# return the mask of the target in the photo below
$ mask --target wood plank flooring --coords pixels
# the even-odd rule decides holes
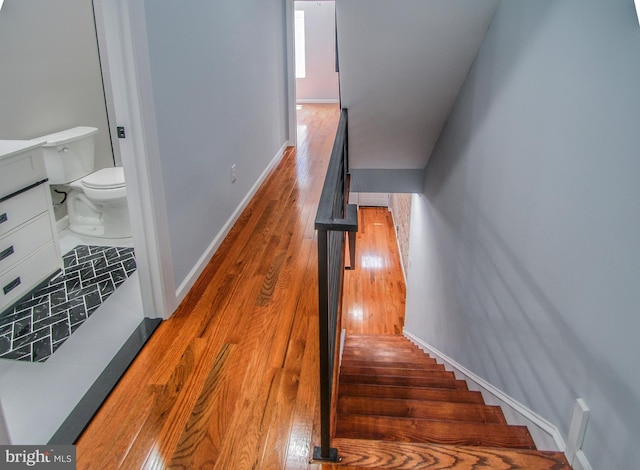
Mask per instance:
[[[263,184],[177,312],[160,326],[77,442],[78,469],[268,469],[330,469],[332,465],[309,464],[313,446],[318,444],[317,250],[314,219],[339,116],[339,107],[332,105],[304,105],[299,111],[299,132],[297,149],[288,149],[280,164]],[[353,313],[342,325],[354,333],[400,333],[404,316],[404,280],[398,263],[387,258],[387,249],[398,255],[395,243],[388,240],[388,211],[362,211],[361,228],[387,245],[377,252],[361,237],[358,241],[361,252],[358,270],[346,272],[354,287],[345,290],[345,310]],[[383,271],[391,277],[380,282]]]
[[[359,212],[359,230],[356,240],[356,269],[345,271],[342,327],[350,334],[402,334],[404,322],[406,291],[392,215],[388,208],[372,207],[360,207]]]

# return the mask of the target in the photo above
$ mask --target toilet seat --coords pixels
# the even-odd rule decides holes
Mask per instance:
[[[105,190],[123,188],[125,187],[124,171],[122,167],[114,167],[110,168],[104,168],[88,175],[81,180],[82,185],[86,188],[98,190]]]
[[[113,167],[99,170],[69,184],[69,186],[85,194],[91,201],[109,204],[114,203],[119,203],[126,198],[126,190],[123,167]]]

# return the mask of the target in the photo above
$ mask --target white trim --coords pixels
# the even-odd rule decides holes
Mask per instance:
[[[296,81],[295,58],[295,39],[294,34],[295,26],[295,13],[294,0],[287,0],[285,6],[286,51],[287,67],[287,102],[288,136],[289,146],[297,146],[297,124],[296,101]]]
[[[218,248],[231,229],[269,174],[281,160],[288,145],[287,141],[278,151],[269,164],[235,210],[225,224],[212,241],[209,246],[188,274],[185,279],[179,286],[176,291],[176,297],[179,303],[183,299],[202,273]]]
[[[575,457],[572,463],[573,470],[593,470],[593,468],[588,461],[583,451],[581,450],[576,452]]]
[[[399,235],[398,230],[395,228],[399,226],[396,219],[395,214],[393,201],[393,197],[394,196],[390,195],[390,203],[389,208],[391,212],[392,216],[392,220],[394,227],[394,232],[396,235],[396,242],[401,266],[403,274],[404,281],[406,286],[407,280],[407,267],[405,267],[402,252],[398,235]]]
[[[576,454],[582,447],[589,418],[590,411],[586,403],[583,399],[580,398],[576,400],[569,430],[565,451],[565,455],[572,466],[576,455]]]
[[[391,208],[391,200],[390,193],[380,192],[356,192],[358,200],[357,204],[360,208],[360,206],[376,207],[380,207]]]
[[[155,117],[153,86],[150,73],[149,53],[147,39],[145,1],[141,0],[130,1],[124,0],[131,10],[129,27],[133,40],[132,45],[134,73],[137,79],[137,103],[131,102],[131,106],[135,112],[132,116],[140,132],[134,141],[137,145],[136,152],[128,157],[135,157],[141,170],[139,174],[140,192],[143,198],[140,205],[144,219],[140,227],[143,231],[144,243],[148,251],[149,272],[151,276],[150,286],[154,305],[160,317],[167,319],[177,307],[178,303],[173,295],[175,288],[165,196],[160,160],[159,142]],[[136,250],[141,245],[136,242]]]
[[[127,195],[144,312],[145,317],[168,318],[177,307],[170,250],[167,218],[162,176],[160,171],[158,141],[156,130],[143,0],[117,0],[102,3],[101,17],[95,20],[104,22],[105,45],[109,58],[109,69],[102,72],[108,75],[115,105],[107,110],[116,114],[108,116],[112,125],[123,125],[127,130],[127,139],[113,139],[113,146],[117,147],[121,156],[127,182]]]
[[[510,424],[520,424],[528,427],[538,448],[544,450],[553,450],[565,452],[565,442],[558,428],[550,422],[491,384],[432,346],[426,343],[404,328],[402,333],[421,348],[426,350],[453,369],[457,376],[478,386],[486,401],[490,401],[489,397],[494,398],[503,409]],[[511,410],[517,414],[507,412]]]
[[[56,229],[58,233],[59,233],[68,228],[70,224],[68,215],[65,215],[65,216],[58,220],[56,220]]]
[[[346,339],[347,330],[342,328],[340,336],[339,358],[339,363],[338,361],[339,367],[340,367],[342,363],[342,358],[343,356]]]
[[[310,99],[298,98],[297,101],[298,104],[339,104],[339,100],[337,99]]]

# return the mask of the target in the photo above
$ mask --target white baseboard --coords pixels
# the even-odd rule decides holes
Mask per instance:
[[[583,451],[581,450],[576,452],[574,460],[571,463],[573,470],[593,470],[593,468],[588,461]]]
[[[217,234],[199,260],[176,290],[177,305],[181,302],[200,276],[222,242],[258,190],[261,185],[275,166],[280,162],[289,143],[285,142],[283,146],[278,151],[269,164],[229,218],[221,230]]]
[[[392,220],[394,225],[394,231],[396,234],[396,242],[401,266],[404,279],[406,286],[407,280],[407,267],[405,267],[403,258],[402,254],[402,250],[400,245],[400,241],[398,237],[398,233],[396,229],[398,226],[395,215],[395,211],[393,209],[393,204],[391,203],[389,208],[391,212],[392,216]]]
[[[70,223],[69,222],[69,217],[70,216],[66,215],[65,216],[58,220],[56,220],[56,229],[58,233],[62,232],[64,230],[69,227]]]
[[[497,405],[501,407],[509,424],[522,425],[527,426],[538,449],[565,452],[565,442],[558,428],[547,420],[483,379],[435,348],[421,340],[404,328],[403,334],[420,347],[440,360],[453,370],[457,378],[466,380],[471,390],[476,390],[481,392],[486,403],[492,405]]]
[[[340,100],[336,99],[300,99],[300,98],[295,101],[299,104],[338,104]]]
[[[578,398],[575,403],[566,443],[565,455],[570,464],[576,457],[577,452],[582,448],[587,426],[589,419],[590,411],[584,399]]]

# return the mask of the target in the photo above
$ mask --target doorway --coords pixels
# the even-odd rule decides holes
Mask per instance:
[[[336,34],[335,1],[309,1],[299,0],[294,2],[295,16],[295,51],[296,73],[296,100],[298,104],[309,103],[325,103],[330,104],[339,103],[339,78],[336,69]]]
[[[4,65],[0,96],[3,106],[0,115],[3,139],[26,140],[67,128],[84,125],[98,128],[96,169],[120,164],[117,146],[112,145],[109,129],[108,90],[103,85],[94,14],[92,3],[84,0],[65,0],[61,2],[38,2],[39,13],[34,15],[34,3],[14,1],[6,3],[0,14],[0,56]],[[0,345],[12,344],[3,353],[17,351],[12,342],[17,334],[24,343],[21,349],[29,349],[30,355],[0,359],[0,444],[47,444],[64,427],[87,393],[96,385],[106,369],[144,320],[138,273],[131,268],[126,280],[114,282],[99,294],[100,306],[81,301],[82,307],[59,319],[48,308],[45,322],[36,321],[33,316],[17,325],[13,323],[0,330]],[[63,209],[57,221],[59,247],[62,254],[79,252],[126,253],[130,267],[133,238],[107,239],[83,236],[68,230]],[[48,355],[33,354],[32,345],[38,340],[49,347]],[[62,209],[64,194],[53,193],[55,203]],[[72,443],[73,438],[59,435],[58,443]],[[62,295],[68,295],[67,282],[61,282]],[[82,423],[75,422],[76,431]],[[20,76],[32,78],[23,81]]]

